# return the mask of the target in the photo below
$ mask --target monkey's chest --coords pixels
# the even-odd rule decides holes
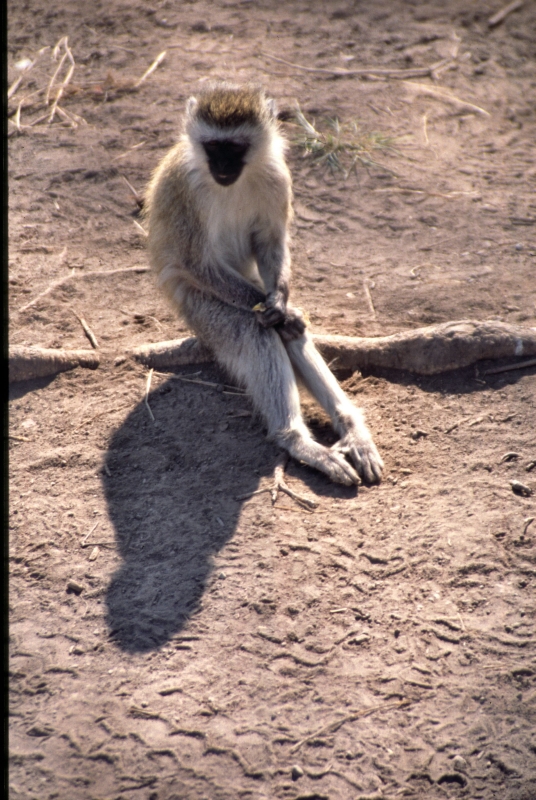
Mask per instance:
[[[254,259],[252,245],[251,226],[236,224],[236,221],[228,220],[227,224],[222,220],[218,220],[210,231],[209,242],[212,257],[218,262],[224,261],[228,265],[242,273]]]

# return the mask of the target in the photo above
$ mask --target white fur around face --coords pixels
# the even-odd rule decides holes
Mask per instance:
[[[187,130],[184,139],[188,178],[192,188],[192,195],[200,198],[199,207],[202,211],[202,221],[205,232],[205,257],[211,260],[216,258],[257,283],[259,278],[252,252],[252,232],[260,226],[265,227],[268,220],[270,230],[284,234],[287,225],[290,178],[284,159],[286,143],[275,126],[268,134],[261,129],[254,132],[255,140],[247,154],[243,171],[235,183],[229,186],[221,186],[215,181],[210,172],[206,155],[202,145],[203,139],[193,137]],[[226,139],[242,136],[250,125],[225,131]],[[213,140],[217,131],[209,126],[195,122],[196,127]]]

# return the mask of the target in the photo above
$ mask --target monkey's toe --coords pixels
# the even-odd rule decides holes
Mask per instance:
[[[326,465],[327,469],[323,469],[333,481],[348,486],[354,485],[359,483],[359,475],[342,455],[332,451],[328,451],[329,457],[329,461]]]
[[[343,455],[316,442],[301,433],[294,431],[291,435],[287,434],[283,437],[278,438],[278,443],[287,450],[290,454],[299,461],[317,469],[327,475],[332,481],[349,486],[359,483],[359,475]]]
[[[372,440],[358,442],[347,436],[342,439],[333,446],[332,450],[340,453],[344,453],[352,461],[359,476],[365,483],[372,484],[381,482],[384,464],[378,451]]]

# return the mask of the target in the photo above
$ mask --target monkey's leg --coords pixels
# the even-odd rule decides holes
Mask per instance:
[[[299,395],[293,368],[281,339],[275,330],[262,328],[253,315],[222,303],[215,299],[191,295],[183,311],[190,324],[205,344],[211,349],[219,363],[244,387],[267,424],[269,438],[274,441],[296,459],[325,473],[331,480],[347,485],[358,483],[358,475],[341,453],[315,442],[303,420],[301,413]]]
[[[303,336],[286,343],[285,346],[293,366],[307,388],[331,417],[334,429],[342,437],[331,449],[349,456],[361,478],[371,483],[379,481],[382,475],[383,463],[364,420],[362,411],[356,408],[340,387],[336,379],[306,332]]]

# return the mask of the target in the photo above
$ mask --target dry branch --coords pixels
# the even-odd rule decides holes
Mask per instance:
[[[357,369],[375,367],[401,369],[424,375],[431,375],[468,366],[480,360],[536,355],[536,328],[528,328],[495,321],[483,321],[462,320],[448,322],[382,337],[351,337],[332,335],[313,334],[313,340],[327,361],[336,360],[337,369]],[[156,369],[169,369],[180,366],[212,361],[211,353],[194,337],[136,347],[128,354],[138,362]]]
[[[209,362],[213,360],[213,355],[194,337],[186,338],[139,346],[128,353],[138,362],[156,370],[169,369],[178,366]]]
[[[87,338],[94,349],[98,349],[99,345],[95,335],[89,326],[86,320],[75,311],[73,309],[73,313],[79,321]]]
[[[324,74],[334,77],[365,77],[369,76],[383,78],[406,79],[414,77],[425,77],[429,76],[434,77],[437,70],[442,70],[451,63],[452,59],[443,59],[428,67],[400,69],[378,68],[373,67],[369,68],[348,69],[340,68],[329,69],[325,68],[304,66],[284,59],[265,52],[260,52],[261,56],[293,68],[310,73]]]
[[[457,97],[453,95],[449,92],[442,88],[411,82],[413,81],[405,81],[404,84],[407,89],[417,94],[429,96],[447,103],[455,107],[461,112],[474,113],[489,117],[490,113],[484,109],[474,104]]]
[[[14,382],[50,376],[73,369],[79,366],[91,369],[95,369],[99,366],[100,360],[98,355],[92,351],[77,350],[46,349],[33,346],[20,346],[14,345],[9,348],[9,383]]]
[[[489,18],[488,23],[488,27],[494,27],[499,24],[511,13],[516,10],[520,9],[524,4],[524,0],[514,0],[507,5],[494,14],[493,16]]]
[[[289,457],[287,453],[283,453],[278,460],[274,470],[274,480],[271,488],[267,487],[235,497],[239,500],[249,499],[254,496],[269,492],[272,500],[272,505],[275,505],[280,491],[286,494],[303,508],[311,512],[319,506],[318,502],[300,495],[292,490],[285,481],[284,476]]]

